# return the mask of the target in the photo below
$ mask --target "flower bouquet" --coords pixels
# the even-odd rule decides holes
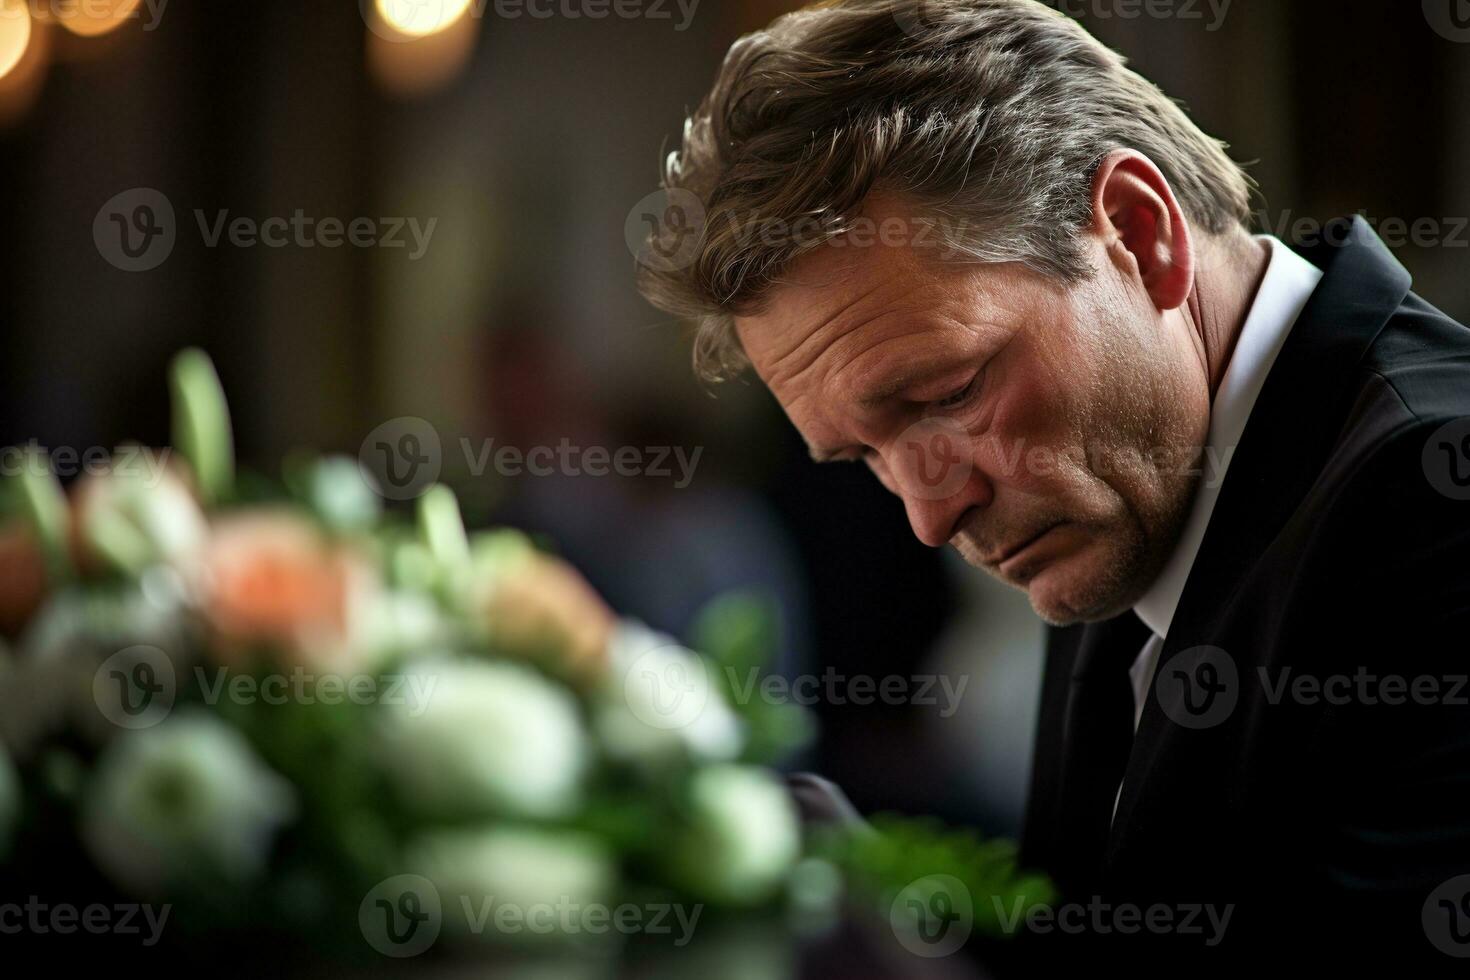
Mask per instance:
[[[240,941],[247,956],[278,949],[344,959],[492,948],[501,956],[552,949],[599,956],[637,936],[682,945],[705,923],[752,917],[814,929],[840,908],[873,911],[904,941],[928,935],[926,918],[967,904],[965,927],[998,932],[1001,913],[1050,899],[1046,881],[1017,872],[1012,846],[915,822],[803,829],[789,792],[770,766],[811,732],[800,706],[737,698],[721,680],[767,663],[777,630],[770,605],[755,595],[727,595],[707,607],[687,644],[615,615],[573,569],[513,529],[467,533],[452,491],[435,485],[407,512],[388,512],[356,460],[295,456],[276,485],[237,477],[227,405],[211,362],[198,350],[181,353],[172,366],[173,444],[151,468],[114,458],[64,490],[42,454],[21,450],[0,503],[0,929],[19,921],[31,937],[105,935],[140,948]]]

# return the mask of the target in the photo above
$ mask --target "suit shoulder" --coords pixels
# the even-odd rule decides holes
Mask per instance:
[[[1378,379],[1388,386],[1406,410],[1422,424],[1441,423],[1470,415],[1470,329],[1411,292],[1391,317],[1367,353],[1362,364],[1365,384]]]

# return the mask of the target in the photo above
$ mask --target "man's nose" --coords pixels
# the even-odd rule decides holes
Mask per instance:
[[[993,497],[993,488],[983,473],[976,467],[969,438],[965,433],[934,425],[920,425],[913,427],[888,446],[884,456],[886,466],[892,474],[916,537],[929,547],[942,547],[950,540],[960,519],[970,508],[987,506]]]

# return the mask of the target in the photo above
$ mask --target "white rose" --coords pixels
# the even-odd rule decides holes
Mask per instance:
[[[437,604],[424,594],[401,589],[386,589],[379,594],[367,613],[367,625],[363,632],[376,652],[375,656],[405,655],[412,656],[441,647],[452,638],[452,624],[448,622]]]
[[[801,836],[798,814],[786,789],[771,772],[754,767],[723,765],[706,769],[694,775],[690,787],[691,823],[676,844],[673,856],[675,873],[687,887],[712,901],[737,905],[756,904],[769,898],[784,880],[801,853]]]
[[[104,750],[85,800],[82,815],[82,835],[98,864],[123,885],[147,894],[162,886],[198,875],[201,882],[219,876],[232,881],[248,880],[264,871],[275,832],[295,815],[293,790],[284,779],[266,766],[239,733],[209,714],[180,713],[154,727],[120,735]]]
[[[549,818],[567,813],[578,804],[581,779],[588,763],[588,749],[576,703],[568,691],[555,686],[529,668],[514,663],[434,658],[411,664],[406,671],[406,702],[383,704],[383,760],[405,801],[434,815],[494,813]]]
[[[603,749],[614,759],[654,766],[687,756],[698,761],[728,761],[738,756],[744,745],[743,726],[726,701],[706,661],[668,636],[651,630],[636,621],[624,620],[616,628],[609,644],[609,674],[596,715],[597,732]]]
[[[204,516],[192,492],[173,471],[162,467],[152,474],[141,468],[121,466],[81,479],[73,496],[77,555],[84,567],[104,563],[132,574],[140,574],[145,567],[160,562],[187,568],[199,555],[209,534]]]
[[[429,880],[437,889],[448,927],[494,937],[504,935],[531,939],[578,930],[582,911],[590,905],[607,903],[617,878],[613,859],[601,842],[584,834],[516,828],[489,830],[442,830],[424,834],[413,843],[406,856],[407,868]]]

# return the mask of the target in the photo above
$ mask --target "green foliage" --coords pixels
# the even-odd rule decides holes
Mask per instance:
[[[224,392],[212,362],[202,350],[191,348],[178,353],[171,366],[170,379],[173,398],[172,409],[173,445],[191,465],[195,478],[195,490],[206,506],[227,499],[234,482],[234,448],[229,411]]]
[[[808,710],[789,700],[774,700],[762,696],[761,680],[768,674],[781,640],[780,606],[770,595],[749,591],[731,591],[712,600],[698,613],[690,632],[690,646],[711,659],[711,674],[747,727],[747,745],[742,758],[755,763],[772,763],[809,744],[816,735],[815,724]]]
[[[365,532],[371,530],[381,516],[380,500],[370,487],[356,460],[342,456],[319,456],[311,452],[299,451],[288,456],[283,465],[283,479],[291,494],[309,509],[327,529],[337,533]]]
[[[850,892],[862,902],[871,904],[879,914],[886,914],[894,896],[917,880],[933,875],[950,875],[960,880],[971,895],[976,930],[992,936],[1006,936],[1001,912],[1008,916],[1054,902],[1057,893],[1047,876],[1018,868],[1016,844],[1006,839],[984,840],[976,831],[950,829],[931,819],[883,815],[873,818],[870,831],[827,827],[813,835],[810,850],[843,870]]]
[[[437,589],[442,599],[452,607],[462,603],[471,571],[471,554],[469,541],[455,494],[447,486],[435,485],[423,494],[418,503],[418,526],[422,542],[432,560],[435,573]]]
[[[299,533],[304,514],[289,515],[296,536],[351,555],[372,588],[355,592],[351,641],[275,632],[232,643],[200,605],[198,545],[208,541],[207,509],[265,503],[280,511],[281,485],[236,466],[228,407],[214,367],[202,350],[187,350],[171,366],[174,444],[191,467],[197,504],[176,480],[172,498],[152,485],[125,485],[101,519],[89,519],[87,545],[112,568],[109,577],[71,575],[71,507],[42,456],[4,487],[3,507],[34,526],[52,574],[45,606],[31,619],[13,666],[55,668],[30,677],[27,690],[0,685],[0,715],[48,709],[23,752],[0,751],[0,848],[14,835],[11,859],[37,881],[63,877],[133,889],[131,833],[143,830],[232,845],[237,833],[262,834],[260,848],[245,847],[251,878],[222,878],[175,852],[153,861],[174,878],[182,928],[235,930],[360,948],[354,909],[379,881],[417,869],[405,864],[426,839],[532,830],[573,859],[588,846],[617,859],[620,893],[773,911],[784,893],[796,906],[820,907],[840,891],[879,903],[925,874],[953,874],[973,892],[978,927],[996,932],[995,898],[1008,909],[1050,900],[1050,883],[1016,868],[1014,846],[920,821],[883,818],[874,834],[813,833],[803,848],[794,808],[779,777],[761,768],[811,741],[815,729],[807,709],[763,688],[783,640],[780,608],[772,596],[744,590],[715,598],[695,618],[688,649],[631,621],[620,622],[604,671],[566,670],[564,641],[551,630],[547,650],[505,649],[471,598],[517,580],[534,562],[539,542],[510,529],[468,536],[456,495],[443,485],[427,490],[411,518],[387,515],[353,459],[298,452],[282,467],[286,491],[325,534]],[[160,726],[187,716],[209,722],[184,734],[159,727],[174,749],[214,745],[206,731],[241,749],[182,769],[205,799],[223,800],[206,827],[170,824],[171,813],[120,806],[96,789],[150,786],[109,765],[123,739],[149,737],[97,717],[96,664],[134,644],[154,647],[174,664],[179,702]],[[657,699],[636,704],[616,655],[638,629],[670,669],[710,669],[710,711],[681,725],[660,724]],[[404,674],[435,669],[450,681],[410,709],[403,700],[325,698],[319,685],[298,696],[205,695],[202,671],[212,663],[220,680],[264,694],[268,680],[312,685],[370,679],[385,694]],[[188,511],[191,548],[163,548],[149,521]],[[113,836],[110,862],[78,828],[79,813]],[[282,803],[256,821],[248,804],[267,800],[278,783]],[[385,731],[427,712],[396,744]],[[544,877],[549,862],[537,860],[520,879]],[[245,758],[234,775],[214,761]],[[421,806],[426,784],[439,798],[434,807]],[[392,744],[414,749],[394,765]],[[42,676],[53,677],[57,691],[40,690]]]
[[[699,650],[719,664],[741,674],[751,670],[767,670],[780,643],[781,626],[779,605],[774,598],[762,593],[746,591],[732,591],[713,599],[702,608],[696,617],[690,636],[692,648]]]
[[[34,450],[25,450],[26,459],[13,481],[12,494],[18,509],[29,522],[36,534],[47,563],[48,572],[54,579],[63,580],[71,574],[71,562],[69,552],[70,512],[65,495],[44,454]]]

